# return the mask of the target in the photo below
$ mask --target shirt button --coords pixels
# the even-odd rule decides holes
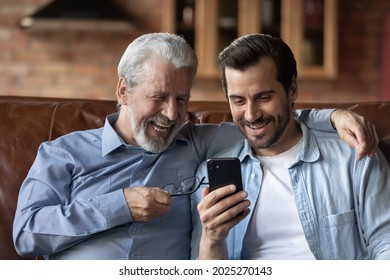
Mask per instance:
[[[252,178],[250,179],[254,179],[256,176],[253,172],[250,177]]]
[[[177,172],[177,177],[181,178],[182,177],[182,173],[181,172]]]

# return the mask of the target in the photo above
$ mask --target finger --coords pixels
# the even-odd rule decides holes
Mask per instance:
[[[159,188],[152,188],[153,198],[154,196],[154,201],[159,204],[168,205],[170,205],[171,201],[171,197],[169,193]]]
[[[230,228],[234,227],[235,226],[248,216],[250,212],[250,209],[247,207],[238,213],[240,213],[240,215],[237,215],[233,218],[227,221],[225,224],[226,225]]]
[[[150,212],[152,216],[157,217],[161,217],[165,215],[169,212],[170,207],[171,197],[168,193],[166,198],[163,198],[159,196],[159,195],[155,197],[155,201],[154,202],[149,209]]]
[[[378,148],[379,142],[379,137],[377,133],[375,125],[371,124],[372,135],[374,136],[373,139],[372,144],[369,149],[368,151],[368,155],[371,157],[375,154]]]
[[[205,203],[207,203],[207,205],[211,206],[215,204],[222,199],[232,194],[236,191],[236,187],[235,186],[231,184],[217,189],[213,191],[208,193],[208,194],[205,198]]]
[[[365,156],[370,154],[372,150],[372,149],[375,145],[376,139],[375,141],[375,136],[373,132],[374,131],[371,124],[367,122],[366,127],[367,138],[365,150],[363,151],[362,152],[361,158],[363,158]]]
[[[161,217],[167,214],[168,213],[170,208],[169,205],[165,205],[161,204],[152,209],[153,213],[151,216],[153,217],[151,218],[160,217]]]
[[[203,188],[201,195],[202,199],[206,197],[209,192],[209,187],[204,187],[206,188]]]
[[[340,138],[348,145],[356,150],[356,158],[360,157],[362,153],[362,150],[363,146],[361,146],[356,136],[353,131],[349,130],[343,130],[343,131],[339,133]]]
[[[165,197],[166,195],[169,201],[171,197],[162,190],[155,190],[152,188],[142,187],[125,188],[124,191],[128,206],[134,221],[137,222],[146,222],[152,220],[153,218],[160,217],[166,214],[169,210],[170,204],[165,204],[158,202],[160,194]]]
[[[361,146],[361,142],[359,141],[357,137],[353,132],[349,131],[347,133],[347,131],[341,135],[342,140],[348,144],[350,146],[356,149],[357,149]]]
[[[357,149],[357,153],[356,158],[359,160],[366,156],[366,155],[371,156],[373,156],[377,150],[379,142],[379,138],[377,133],[375,125],[367,121],[362,124],[362,126],[366,129],[358,130],[356,131],[356,135],[359,145]]]
[[[216,203],[226,196],[234,192],[235,190],[235,186],[233,185],[229,185],[215,190],[211,192],[208,190],[202,190],[202,199],[198,205],[198,211],[202,216],[203,214],[206,220],[211,215],[208,210],[209,209],[213,207],[215,208]],[[215,209],[214,211],[211,213],[215,213]]]
[[[232,227],[237,224],[248,215],[249,211],[250,202],[249,200],[245,200],[241,202],[232,207],[227,209],[220,214],[216,216],[212,220],[208,221],[207,226],[210,230],[215,230],[222,227],[226,229],[230,229]]]
[[[203,229],[205,233],[205,235],[207,235],[213,239],[225,239],[232,228],[238,224],[249,215],[251,209],[247,208],[242,211],[243,215],[237,215],[233,218],[222,224],[218,225],[209,225],[203,226]]]
[[[238,203],[247,197],[247,193],[243,191],[233,195],[231,195],[237,188],[233,185],[229,185],[210,192],[205,196],[198,205],[197,208],[199,213],[200,219],[203,224],[215,223],[215,220],[219,221],[218,215],[219,215],[228,208]],[[208,191],[203,191],[205,195]]]
[[[365,146],[366,145],[359,144],[356,149],[356,160],[360,160],[364,158],[367,153]]]
[[[244,200],[247,198],[247,193],[242,191],[236,194],[227,197],[221,200],[217,203],[208,209],[208,215],[209,221],[213,224],[217,226],[222,224],[228,221],[236,216],[240,213],[246,208],[249,207],[250,203],[248,200]]]
[[[250,201],[248,200],[244,200],[227,209],[223,212],[220,214],[221,218],[220,219],[221,223],[224,223],[236,218],[238,216],[240,216],[241,217],[243,213],[250,205]]]
[[[215,209],[220,213],[224,212],[228,210],[235,209],[237,204],[241,203],[242,202],[246,199],[248,195],[247,192],[243,191],[240,191],[240,192],[230,195],[226,197],[219,201],[216,205],[217,206],[219,206]],[[228,212],[229,214],[231,213],[229,212]]]
[[[368,154],[368,149],[371,145],[371,143],[370,143],[372,139],[371,134],[369,127],[370,126],[365,123],[361,123],[361,126],[354,127],[353,133],[352,137],[355,137],[355,139],[350,141],[354,141],[356,144],[355,148],[356,150],[356,158],[357,160],[361,160],[362,158]]]

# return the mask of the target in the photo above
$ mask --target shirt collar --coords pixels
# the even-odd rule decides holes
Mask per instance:
[[[102,139],[102,155],[103,157],[119,147],[125,145],[125,141],[120,137],[113,127],[119,116],[119,113],[113,113],[106,118],[103,130]]]
[[[298,161],[299,160],[307,162],[313,162],[319,159],[320,155],[320,152],[316,138],[313,131],[311,131],[302,121],[300,124],[303,135],[303,144],[302,148],[298,157]]]
[[[223,154],[223,157],[236,157],[242,162],[248,157],[257,160],[253,153],[252,149],[249,143],[246,139],[243,139],[238,142],[231,148],[220,153]],[[215,156],[217,157],[221,154],[219,154]]]

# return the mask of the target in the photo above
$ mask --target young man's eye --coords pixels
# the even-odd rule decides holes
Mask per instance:
[[[232,98],[231,100],[231,104],[232,103],[235,105],[239,106],[244,104],[245,103],[244,99],[238,98]]]
[[[264,94],[266,95],[262,95],[257,99],[262,102],[270,101],[272,99],[272,95],[270,94]]]

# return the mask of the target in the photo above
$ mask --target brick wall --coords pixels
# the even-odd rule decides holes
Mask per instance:
[[[301,81],[299,86],[300,92],[300,100],[307,101],[330,101],[335,102],[352,101],[367,101],[382,100],[386,98],[381,95],[381,77],[382,59],[381,55],[382,35],[385,16],[390,13],[390,0],[338,0],[338,29],[339,33],[338,62],[339,72],[337,81]]]
[[[373,1],[369,0],[349,0],[347,1],[339,0],[339,30],[340,34],[339,41],[339,64],[340,74],[337,89],[343,92],[347,92],[352,95],[355,91],[373,98],[380,98],[381,92],[381,77],[382,59],[381,51],[383,40],[383,33],[384,21],[387,14],[390,14],[390,0],[377,0]]]
[[[161,19],[161,0],[117,0],[136,19],[137,25],[143,27],[132,33],[95,32],[91,33],[80,32],[26,33],[16,26],[20,18],[31,13],[39,6],[49,2],[49,0],[0,0],[0,95],[18,95],[113,99],[117,80],[116,67],[121,56],[130,41],[141,33],[152,31],[159,31]],[[390,12],[390,0],[339,0],[339,78],[334,81],[300,81],[300,101],[350,101],[381,100],[381,36],[383,21],[386,14]],[[199,81],[194,85],[193,100],[211,99],[224,100],[218,81]]]
[[[71,32],[29,33],[22,30],[17,26],[18,21],[24,16],[31,14],[36,8],[49,2],[48,0],[0,0],[0,95],[52,96],[63,97],[113,99],[117,81],[117,64],[129,42],[140,33],[158,29],[160,25],[159,0],[146,2],[140,1],[122,2],[123,7],[132,11],[134,17],[143,28],[133,33],[115,32]]]

